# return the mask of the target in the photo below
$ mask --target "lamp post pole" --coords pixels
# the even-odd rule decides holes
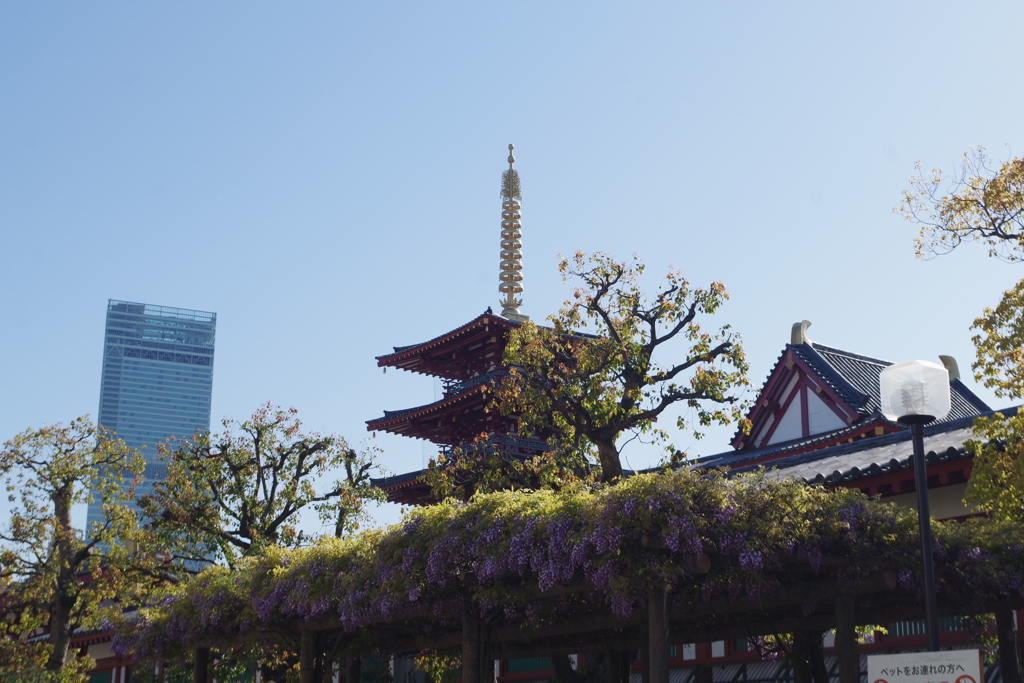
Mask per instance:
[[[891,365],[882,370],[879,376],[881,413],[889,419],[911,427],[913,458],[923,570],[926,629],[929,651],[939,651],[939,630],[927,478],[923,432],[924,425],[949,414],[951,406],[948,370],[929,361],[913,360]]]
[[[913,459],[923,568],[926,627],[929,651],[939,651],[939,630],[933,556],[927,476],[923,438],[923,426],[934,419],[930,416],[911,415],[900,417],[899,422],[910,425],[913,445]]]

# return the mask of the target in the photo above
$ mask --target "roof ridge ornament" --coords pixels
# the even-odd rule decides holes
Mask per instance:
[[[499,302],[503,309],[500,315],[514,321],[525,321],[529,318],[518,311],[523,299],[517,297],[523,293],[521,226],[521,184],[518,172],[514,168],[513,144],[509,144],[508,169],[502,173],[501,194],[503,200],[502,209],[499,293],[504,296]]]
[[[794,323],[791,330],[791,345],[799,345],[804,344],[813,345],[807,334],[807,329],[812,325],[811,321],[805,320],[800,322]]]
[[[957,362],[953,356],[945,355],[939,355],[939,358],[942,364],[948,372],[950,383],[960,378],[960,373]]]

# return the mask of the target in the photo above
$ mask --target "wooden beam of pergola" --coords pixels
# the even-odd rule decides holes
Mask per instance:
[[[873,572],[866,580],[844,584],[831,579],[820,580],[810,584],[797,584],[784,586],[765,596],[731,601],[724,598],[717,598],[697,607],[672,606],[669,593],[665,618],[671,631],[678,631],[676,624],[690,624],[699,619],[719,619],[732,615],[743,615],[746,620],[751,614],[768,615],[773,611],[815,602],[830,602],[840,595],[859,596],[891,591],[897,586],[897,576],[891,571]],[[631,617],[621,618],[603,611],[568,614],[561,622],[526,629],[517,624],[496,626],[491,630],[490,641],[511,644],[536,639],[583,634],[595,635],[607,631],[641,628],[645,622],[641,610],[636,610]],[[462,640],[460,627],[454,626],[444,632],[411,640],[407,652],[427,649],[447,649],[458,647]],[[426,627],[417,614],[403,619],[400,623],[404,630]],[[329,621],[322,620],[297,626],[303,630],[325,630],[331,628]],[[378,632],[376,626],[367,627],[367,634]],[[394,621],[381,629],[394,629],[397,625]]]
[[[696,604],[683,604],[666,586],[650,588],[641,607],[626,618],[611,615],[602,595],[586,580],[545,590],[521,586],[524,595],[537,604],[569,596],[600,596],[600,600],[576,602],[575,610],[555,621],[534,627],[523,623],[506,623],[500,611],[490,620],[481,618],[478,604],[467,600],[461,614],[447,615],[449,624],[440,623],[427,604],[371,619],[354,632],[345,632],[338,617],[282,623],[237,639],[241,642],[274,639],[285,635],[298,636],[304,681],[315,659],[313,651],[318,642],[335,642],[335,651],[356,653],[369,647],[399,654],[431,650],[461,649],[463,656],[463,683],[482,683],[491,659],[562,655],[584,652],[645,650],[645,676],[649,683],[668,683],[668,642],[693,643],[784,633],[836,630],[841,683],[856,683],[856,626],[922,618],[923,609],[915,592],[899,588],[896,573],[889,569],[876,569],[856,581],[842,581],[836,576],[809,580],[804,562],[792,562],[774,577],[787,581],[782,586],[765,586],[760,596],[735,599],[720,597]],[[698,588],[710,566],[707,555],[690,558],[684,562],[685,589]],[[1024,597],[982,606],[979,613],[1024,608]],[[964,605],[947,602],[939,605],[942,614],[964,614]],[[842,571],[847,561],[822,562],[822,566]],[[860,566],[885,567],[885,562],[865,560]],[[200,648],[224,646],[223,642],[200,644]],[[197,677],[203,655],[197,650]],[[311,636],[317,632],[323,633],[320,639]]]

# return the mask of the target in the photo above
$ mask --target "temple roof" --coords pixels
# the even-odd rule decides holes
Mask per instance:
[[[800,478],[811,484],[836,484],[900,470],[912,469],[912,455],[911,432],[907,430],[869,439],[786,457],[771,461],[770,466],[777,469],[780,476]],[[932,423],[924,427],[924,442],[927,464],[932,464],[971,457],[963,444],[975,436],[971,428],[974,416],[950,421]],[[1008,417],[1015,414],[1019,408],[1015,407],[1000,412]],[[736,472],[750,471],[757,466],[737,467]]]
[[[371,484],[384,491],[389,501],[407,505],[425,505],[439,502],[434,497],[424,475],[429,471],[424,469],[380,478],[371,478]],[[492,456],[508,460],[530,458],[546,448],[546,442],[538,438],[492,435],[480,446],[485,449],[498,451]],[[467,450],[471,451],[476,448],[475,444],[467,446]]]
[[[848,406],[865,415],[873,415],[879,413],[880,403],[879,376],[882,370],[893,363],[817,343],[787,344],[786,349],[791,350],[806,363],[818,372],[819,376],[842,397]],[[966,417],[972,417],[991,409],[958,379],[950,381],[951,405],[950,413],[941,421],[951,421]]]
[[[432,494],[430,487],[426,482],[424,477],[428,470],[423,469],[410,472],[379,478],[371,478],[370,483],[384,492],[389,502],[405,505],[419,506],[435,504],[439,502]]]
[[[417,470],[410,472],[394,475],[378,478],[371,478],[371,484],[379,488],[392,487],[407,485],[418,482],[427,470]]]
[[[732,444],[737,449],[764,451],[769,445],[777,454],[823,443],[843,435],[843,431],[854,431],[876,423],[886,431],[903,431],[905,427],[886,419],[880,412],[879,375],[891,362],[805,340],[805,343],[787,344],[759,392],[757,401],[747,415],[755,429],[749,434],[736,431]],[[827,423],[815,429],[804,427],[801,435],[795,421],[789,421],[790,429],[785,433],[772,434],[788,411],[797,376],[812,376],[817,379],[807,386],[817,392],[816,397],[804,396],[803,403],[813,400],[817,409],[823,410],[817,399],[830,406],[836,417],[827,417]],[[991,409],[961,381],[955,378],[950,383],[951,411],[940,422],[947,422],[976,416]],[[808,406],[797,403],[794,409],[808,411]]]
[[[380,489],[385,493],[389,502],[405,505],[429,505],[438,502],[433,496],[430,488],[423,477],[428,471],[424,469],[380,478],[370,478],[371,485]]]
[[[878,425],[888,427],[887,431],[902,431],[906,429],[903,425],[892,422],[879,415],[877,420],[864,421],[833,431],[816,434],[803,438],[753,449],[734,450],[700,457],[690,462],[699,462],[709,467],[736,467],[743,463],[752,464],[772,460],[767,466],[774,466],[774,460],[781,457],[829,447],[828,442],[837,440],[844,441],[871,427]]]
[[[386,431],[401,435],[426,439],[441,444],[454,444],[460,441],[454,434],[453,429],[457,431],[475,430],[480,420],[486,420],[487,415],[478,416],[472,420],[467,420],[464,411],[478,407],[485,399],[487,388],[490,384],[498,381],[505,374],[505,370],[497,370],[450,387],[443,399],[415,407],[392,411],[385,410],[383,417],[366,421],[368,431]],[[453,423],[435,424],[433,420],[439,420],[444,416],[459,414],[463,415]]]
[[[837,484],[896,471],[910,469],[912,453],[911,433],[908,429],[883,435],[790,455],[783,455],[758,464],[750,464],[780,455],[781,448],[773,447],[743,451],[732,451],[698,458],[688,462],[687,466],[698,469],[727,468],[736,473],[752,471],[760,467],[776,470],[779,476],[800,478],[811,484]],[[976,415],[957,419],[933,422],[924,427],[924,440],[927,464],[932,464],[971,457],[964,446],[965,442],[974,437],[971,428]],[[1018,407],[1001,410],[1002,415],[1010,416],[1017,413]],[[787,444],[786,449],[791,450],[802,444]],[[983,415],[991,415],[994,411],[986,411]]]
[[[492,331],[507,330],[520,326],[520,322],[510,320],[495,314],[488,308],[486,312],[456,328],[425,342],[403,346],[396,346],[391,354],[376,357],[379,367],[394,367],[448,379],[464,379],[465,367],[453,357],[460,346],[479,340],[486,340]]]
[[[392,411],[385,410],[383,417],[366,421],[368,431],[387,431],[416,438],[425,438],[411,433],[407,433],[399,426],[408,423],[415,417],[423,418],[435,414],[445,412],[461,403],[474,402],[466,400],[476,398],[470,391],[452,396],[427,404],[407,409]]]
[[[408,345],[393,347],[393,353],[377,356],[379,364],[407,355],[408,351],[415,349],[426,349],[431,348],[460,334],[475,328],[486,319],[500,320],[506,322],[512,322],[495,315],[489,307],[484,313],[456,328],[424,342]]]

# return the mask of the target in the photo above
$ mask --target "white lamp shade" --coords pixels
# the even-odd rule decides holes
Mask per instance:
[[[929,416],[935,419],[943,419],[950,411],[950,399],[949,376],[945,368],[935,363],[919,360],[913,360],[894,364],[884,369],[880,374],[881,411],[886,418],[895,421],[902,417],[911,416]]]

